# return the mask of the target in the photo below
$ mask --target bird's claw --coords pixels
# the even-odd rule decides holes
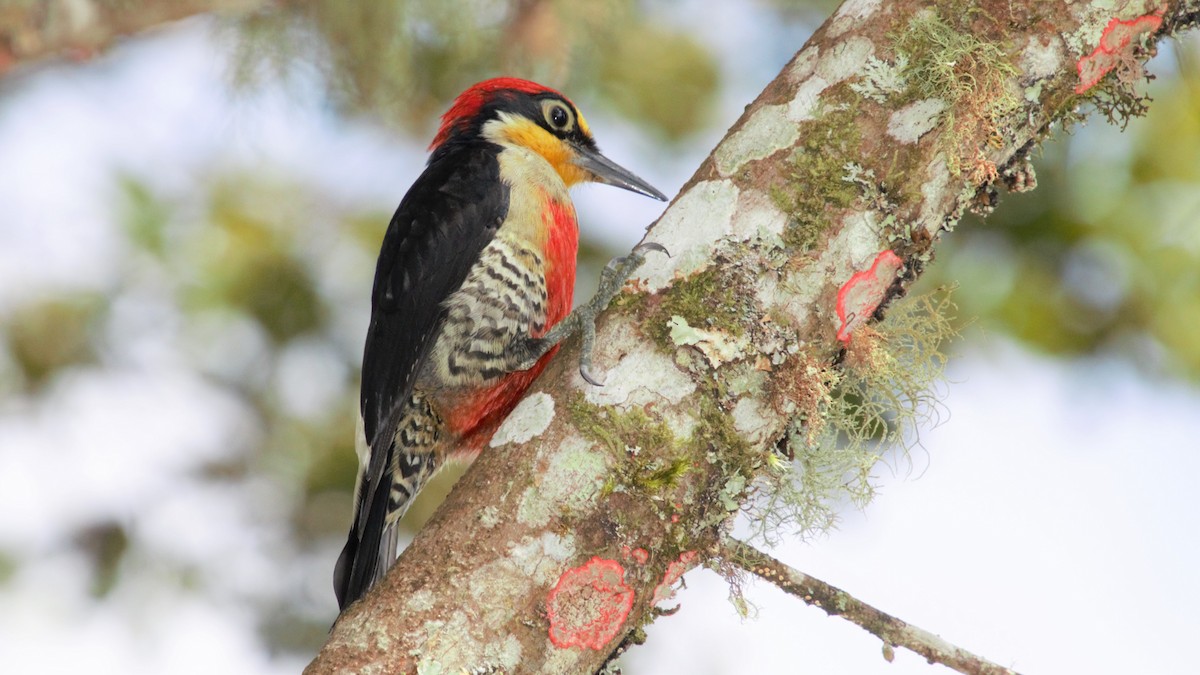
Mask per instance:
[[[611,259],[606,265],[602,273],[602,277],[619,279],[623,283],[632,272],[645,261],[645,251],[655,251],[671,257],[669,251],[662,245],[656,242],[645,242],[636,246],[629,254]]]
[[[586,365],[580,365],[579,372],[581,376],[585,381],[594,386],[600,387],[604,386],[603,378],[597,379],[595,375],[591,372],[590,367]]]
[[[533,367],[548,350],[576,331],[581,333],[581,343],[579,371],[582,378],[593,386],[603,386],[604,379],[593,374],[591,357],[595,343],[595,320],[621,289],[629,276],[644,260],[643,251],[655,251],[670,256],[666,248],[656,242],[646,242],[636,247],[628,255],[616,258],[609,262],[602,271],[598,291],[588,302],[578,307],[566,318],[544,335],[534,339],[524,347],[529,350],[529,356],[516,365],[516,370],[527,370]]]
[[[652,250],[663,254],[670,258],[671,254],[665,246],[656,242],[650,241],[648,242],[644,242],[640,244],[633,249],[635,253],[640,253],[644,250]]]
[[[580,362],[579,372],[583,379],[594,386],[603,386],[603,378],[598,379],[591,373],[592,358],[595,342],[595,319],[599,310],[591,309],[582,318],[580,327],[581,335]]]
[[[583,379],[594,386],[603,386],[603,378],[597,378],[591,371],[591,357],[595,340],[595,319],[608,305],[620,290],[632,272],[644,262],[644,251],[655,251],[670,256],[666,248],[655,242],[646,242],[637,246],[627,255],[612,259],[602,271],[598,291],[589,302],[575,311],[579,313],[579,329],[582,333],[582,340],[580,362],[580,374]]]

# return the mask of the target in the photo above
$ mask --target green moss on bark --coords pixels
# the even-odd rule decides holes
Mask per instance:
[[[845,166],[857,157],[861,136],[857,119],[859,110],[852,103],[843,107],[827,109],[815,119],[805,124],[802,130],[803,138],[789,159],[786,183],[772,188],[771,194],[776,205],[790,217],[782,238],[788,248],[796,253],[804,253],[813,249],[828,228],[830,216],[850,206],[859,195],[857,187],[844,180]]]

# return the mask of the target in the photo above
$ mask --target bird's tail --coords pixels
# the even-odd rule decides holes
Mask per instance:
[[[374,451],[367,454],[356,491],[356,513],[346,543],[335,566],[334,585],[340,612],[361,597],[381,579],[396,560],[399,530],[398,523],[423,485],[436,473],[440,463],[429,443],[397,447],[397,441],[404,443],[406,436],[403,429],[387,447],[383,457],[376,458]]]

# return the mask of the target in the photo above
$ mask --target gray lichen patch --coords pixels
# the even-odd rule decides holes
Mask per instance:
[[[759,190],[743,189],[738,201],[733,234],[741,241],[757,240],[771,242],[776,242],[784,233],[789,217],[779,208],[768,194]]]
[[[486,529],[491,529],[497,526],[501,522],[499,509],[493,505],[489,505],[480,510],[478,517],[481,525]]]
[[[855,36],[843,40],[827,51],[816,66],[816,75],[822,77],[832,85],[839,83],[851,77],[862,73],[865,66],[874,54],[874,44],[866,38]]]
[[[747,336],[735,336],[720,330],[708,330],[692,326],[682,317],[675,315],[670,320],[670,338],[677,346],[694,346],[699,349],[713,367],[718,367],[728,362],[742,358],[750,345]]]
[[[547,655],[543,661],[542,673],[569,673],[576,672],[579,668],[578,659],[581,648],[558,649],[547,637],[545,641],[545,651]]]
[[[576,554],[575,537],[569,533],[564,536],[551,532],[544,532],[540,537],[526,536],[519,542],[510,544],[507,556],[491,562],[473,572],[468,581],[468,589],[474,599],[481,600],[491,598],[487,605],[500,608],[511,609],[512,604],[508,602],[494,602],[496,595],[510,596],[515,600],[526,593],[529,582],[539,585],[548,585],[558,576],[564,564]],[[498,615],[495,620],[503,622],[506,618]]]
[[[787,73],[790,80],[794,83],[802,81],[810,77],[814,71],[818,57],[820,53],[820,47],[814,44],[806,47],[797,55]]]
[[[945,222],[945,216],[940,204],[950,180],[950,172],[944,154],[939,154],[927,169],[926,179],[921,186],[922,202],[917,224],[925,229],[929,234],[934,235],[941,230]]]
[[[554,576],[542,566],[548,560],[560,564],[564,563],[571,559],[576,553],[575,539],[573,534],[569,533],[564,535],[548,532],[543,534],[532,546],[513,547],[513,559],[526,573],[542,582],[548,582]]]
[[[759,398],[751,397],[744,397],[739,399],[732,412],[734,427],[748,441],[753,444],[763,442],[772,435],[774,431],[784,426],[775,412],[765,407]]]
[[[477,617],[469,616],[464,610],[454,611],[448,621],[426,622],[425,627],[427,638],[424,652],[417,665],[417,672],[421,675],[448,675],[474,671],[481,668],[490,668],[487,672],[510,672],[520,664],[522,651],[520,643],[515,636],[509,635],[502,639],[489,639],[484,641],[476,637],[474,630],[483,634],[503,628],[497,624],[481,625]]]
[[[814,74],[800,84],[792,100],[787,107],[787,117],[794,122],[804,122],[816,118],[820,102],[820,96],[832,83],[824,78]]]
[[[675,404],[695,391],[696,385],[687,375],[680,371],[672,358],[659,352],[646,349],[644,345],[636,351],[630,352],[618,361],[616,365],[605,372],[605,387],[590,386],[584,389],[585,400],[591,404],[616,407],[620,409],[641,408],[652,402],[661,401]]]
[[[554,418],[555,406],[553,398],[542,390],[532,394],[520,401],[494,434],[490,442],[490,447],[496,447],[510,443],[524,443],[544,433]]]
[[[863,71],[861,79],[848,85],[852,91],[877,103],[884,104],[892,97],[903,93],[908,85],[904,72],[908,65],[907,57],[902,54],[897,56],[895,63],[878,59],[874,56],[869,57]]]
[[[685,277],[702,269],[711,263],[711,253],[721,239],[731,234],[732,220],[738,201],[738,189],[730,179],[698,182],[680,196],[648,235],[646,240],[661,244],[671,252],[671,257],[664,261],[655,255],[651,264],[641,266],[634,274],[642,279],[646,290],[654,292],[666,287],[678,276]]]
[[[774,272],[770,272],[759,276],[755,281],[754,288],[754,293],[758,306],[763,307],[775,307],[778,301],[780,290],[780,282],[778,273]]]
[[[849,268],[856,270],[869,263],[880,251],[879,233],[882,229],[879,219],[879,214],[871,210],[862,210],[848,213],[843,221],[844,225],[838,236],[831,245],[831,250],[835,250]]]
[[[422,589],[410,595],[405,604],[407,610],[415,612],[422,612],[430,610],[434,607],[434,596],[432,592],[426,589]]]
[[[1058,73],[1063,66],[1064,57],[1061,40],[1055,36],[1040,37],[1034,35],[1022,53],[1020,59],[1020,66],[1027,82],[1049,78]]]
[[[468,579],[468,589],[475,602],[471,603],[477,622],[490,627],[499,628],[515,618],[513,607],[528,591],[529,579],[512,565],[508,558],[488,563],[473,571]]]
[[[1025,101],[1036,104],[1040,101],[1043,84],[1066,66],[1064,63],[1063,42],[1058,36],[1033,36],[1021,54],[1019,64],[1023,74],[1021,80],[1024,91],[1023,97]]]
[[[569,436],[561,442],[546,465],[536,478],[536,483],[523,492],[518,510],[518,520],[523,524],[533,527],[543,527],[562,513],[581,508],[592,501],[599,490],[608,471],[607,461],[604,454],[596,451],[593,443],[577,436]]]
[[[765,158],[778,151],[793,145],[799,136],[799,129],[796,123],[788,118],[786,105],[764,105],[752,114],[739,130],[727,137],[714,152],[714,159],[717,170],[724,178],[734,174],[751,161]]]
[[[946,108],[946,102],[940,99],[931,98],[918,100],[896,111],[890,116],[887,128],[888,135],[903,143],[914,143],[936,126],[942,113]]]
[[[881,0],[846,0],[841,5],[830,21],[828,27],[828,34],[832,37],[837,37],[849,30],[855,29],[876,12],[881,4]]]
[[[386,652],[391,649],[393,637],[382,624],[372,620],[371,614],[364,612],[356,612],[339,619],[339,629],[344,625],[345,629],[336,633],[332,639],[336,640],[349,651],[360,654],[375,651]]]
[[[859,37],[852,37],[837,44],[826,52],[816,63],[812,75],[800,83],[792,100],[787,106],[787,118],[794,122],[802,122],[815,119],[821,103],[820,96],[829,88],[856,75],[862,74],[864,66],[868,59],[873,57],[874,45],[869,40]]]

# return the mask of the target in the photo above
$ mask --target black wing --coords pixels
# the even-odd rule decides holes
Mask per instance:
[[[354,522],[334,576],[340,606],[344,608],[373,582],[383,536],[392,476],[385,474],[393,462],[393,438],[404,403],[411,395],[415,379],[445,318],[444,301],[462,285],[469,271],[504,220],[508,207],[509,189],[500,179],[497,155],[501,148],[488,142],[442,147],[402,200],[384,237],[372,291],[372,313],[364,350],[360,407],[371,457],[360,482]]]
[[[500,179],[497,156],[500,147],[487,143],[462,146],[435,158],[405,196],[393,217],[383,242],[372,291],[372,313],[363,359],[361,406],[367,442],[373,446],[381,425],[385,425],[397,402],[410,396],[414,378],[444,317],[443,302],[460,286],[503,221],[508,208],[509,189]]]

